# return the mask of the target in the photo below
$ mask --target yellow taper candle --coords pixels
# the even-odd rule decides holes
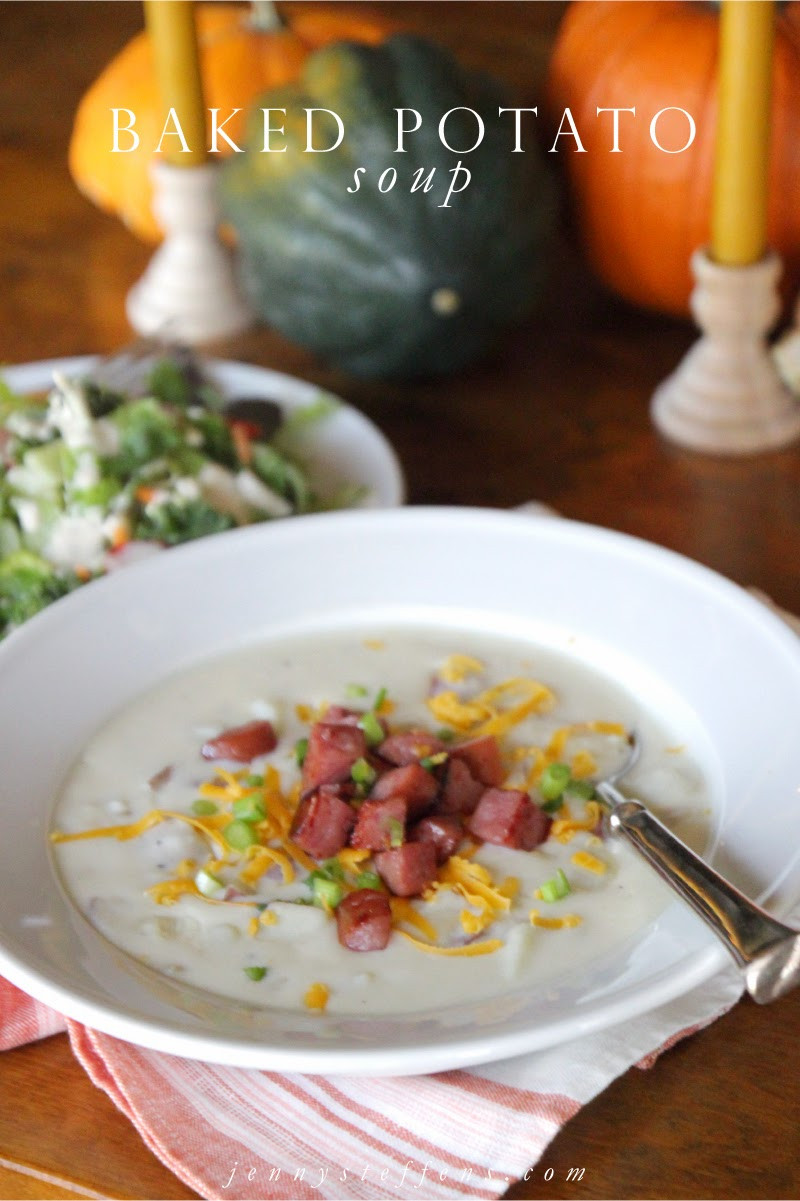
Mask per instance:
[[[772,0],[722,0],[720,19],[719,105],[715,159],[710,251],[712,259],[721,265],[744,266],[760,261],[767,249],[767,206],[775,8]]]
[[[170,123],[163,141],[164,158],[176,166],[198,165],[206,161],[206,126],[204,101],[195,23],[194,4],[189,0],[144,0],[146,26],[152,42],[157,79],[166,122],[169,110],[174,109],[184,138],[179,137],[174,121]]]

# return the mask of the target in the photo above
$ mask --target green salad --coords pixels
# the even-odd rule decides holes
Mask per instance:
[[[44,396],[17,395],[0,380],[0,638],[53,601],[110,570],[167,547],[241,525],[352,504],[358,500],[357,488],[343,488],[337,496],[321,498],[292,448],[300,429],[325,418],[336,404],[325,397],[287,417],[271,437],[249,422],[226,417],[223,398],[210,383],[199,383],[169,358],[155,362],[143,386],[132,396],[113,391],[89,379],[74,379],[55,374],[52,389]]]

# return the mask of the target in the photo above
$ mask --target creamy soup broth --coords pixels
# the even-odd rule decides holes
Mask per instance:
[[[609,952],[651,923],[670,900],[666,888],[625,844],[582,827],[528,851],[489,844],[468,847],[464,862],[485,867],[491,892],[511,880],[509,904],[480,929],[485,912],[452,887],[439,887],[431,899],[408,902],[431,924],[425,932],[405,921],[397,924],[418,941],[412,942],[394,929],[386,949],[358,953],[339,944],[335,916],[311,899],[306,867],[293,861],[294,879],[288,882],[277,865],[246,886],[239,883],[236,853],[225,866],[200,830],[174,817],[123,841],[111,834],[53,843],[59,877],[78,909],[103,936],[135,958],[181,983],[260,1006],[303,1010],[316,1004],[335,1014],[377,1014],[414,1012],[493,997],[514,989],[540,986]],[[247,779],[275,768],[284,798],[290,798],[299,776],[295,744],[309,735],[309,721],[329,704],[367,709],[385,688],[391,727],[418,726],[434,731],[443,725],[427,704],[431,692],[453,691],[463,702],[506,680],[521,677],[543,682],[552,692],[553,702],[512,726],[501,740],[508,788],[533,780],[534,763],[525,748],[547,748],[557,730],[573,723],[598,721],[636,730],[644,750],[629,782],[676,831],[696,842],[707,821],[709,801],[704,777],[682,747],[683,733],[640,707],[624,688],[560,653],[504,638],[432,630],[380,628],[305,636],[264,643],[203,664],[168,680],[112,718],[86,746],[68,778],[54,813],[53,831],[65,835],[135,824],[154,809],[191,815],[204,786],[219,780],[219,769]],[[279,738],[275,750],[249,763],[203,760],[199,749],[210,737],[253,720],[270,720]],[[567,740],[562,757],[593,768],[593,778],[618,765],[626,750],[624,737],[590,732]],[[238,882],[231,899],[210,899],[191,891],[153,895],[154,886],[193,875],[212,856],[219,879]],[[437,954],[419,943],[456,948],[489,941],[499,945],[483,955]],[[535,893],[561,869],[569,885],[568,895],[547,901]],[[480,664],[448,684],[440,672],[464,653]],[[585,815],[585,801],[568,799],[569,814]],[[464,927],[465,910],[476,919]]]

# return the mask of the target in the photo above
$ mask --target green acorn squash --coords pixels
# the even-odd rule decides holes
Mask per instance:
[[[374,48],[342,41],[313,53],[297,81],[261,95],[250,117],[245,149],[223,165],[220,190],[223,214],[236,232],[244,286],[262,319],[287,337],[348,372],[369,376],[409,376],[453,372],[492,347],[502,329],[524,317],[538,296],[554,208],[552,180],[534,143],[515,154],[515,114],[497,114],[508,102],[495,81],[462,68],[448,52],[423,38],[401,34]],[[338,148],[319,154],[306,150],[307,108],[327,109],[340,116],[344,132]],[[397,108],[417,109],[421,128],[405,138],[406,153],[397,153]],[[330,147],[338,136],[334,118],[316,112],[313,146]],[[485,126],[483,141],[471,152],[479,127],[474,115],[460,110],[446,119],[446,149],[439,137],[440,119],[453,108],[480,112]],[[270,135],[271,150],[265,152],[263,108],[286,109],[286,118],[273,112],[270,124],[285,131]],[[447,198],[448,185],[461,186],[467,175],[452,173],[459,162],[472,175],[468,185]],[[433,167],[429,192],[422,186]],[[534,118],[523,113],[523,131]]]

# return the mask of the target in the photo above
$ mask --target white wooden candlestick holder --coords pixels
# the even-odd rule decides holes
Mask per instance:
[[[255,319],[236,285],[230,249],[220,240],[218,231],[219,215],[216,196],[217,168],[211,164],[181,167],[158,163],[153,167],[154,211],[164,232],[164,238],[142,277],[129,292],[126,304],[128,319],[135,330],[141,335],[159,335],[193,344],[231,335],[251,325]]]
[[[691,264],[696,284],[690,304],[702,334],[675,371],[653,394],[651,413],[656,426],[666,437],[685,447],[710,454],[746,455],[786,446],[800,436],[800,405],[781,381],[765,338],[781,311],[777,285],[781,269],[780,258],[772,251],[756,264],[736,268],[715,264],[703,249],[694,253]]]

